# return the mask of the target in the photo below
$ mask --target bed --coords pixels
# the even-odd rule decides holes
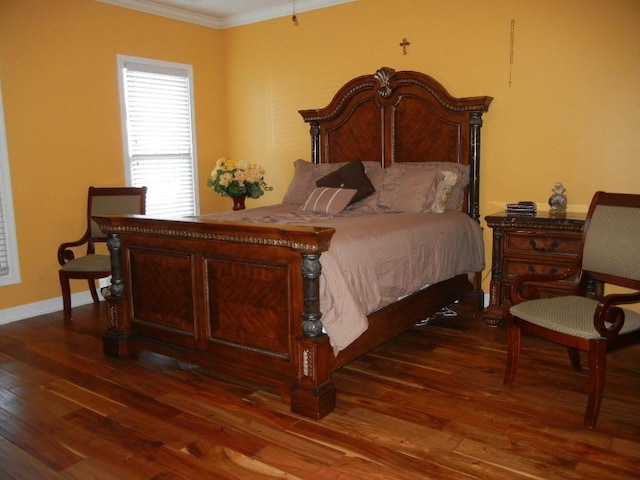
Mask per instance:
[[[373,258],[379,236],[388,235],[396,244],[403,243],[420,218],[431,216],[439,222],[455,221],[479,226],[480,137],[483,113],[488,110],[492,97],[455,98],[429,75],[385,67],[370,75],[358,76],[344,85],[325,108],[299,111],[310,127],[312,159],[295,161],[294,178],[281,204],[266,212],[255,209],[219,215],[168,219],[143,216],[102,216],[93,218],[107,234],[112,266],[112,283],[107,296],[108,326],[103,338],[104,353],[113,357],[136,356],[148,350],[197,364],[224,378],[247,382],[278,393],[294,413],[319,420],[335,408],[336,394],[332,373],[428,316],[460,299],[482,308],[481,273],[484,259],[465,263],[445,273],[445,278],[412,287],[410,292],[387,292],[385,301],[364,314],[364,323],[346,340],[337,341],[328,330],[330,311],[335,310],[326,298],[327,285],[332,285],[330,259],[341,270],[356,251]],[[317,180],[358,163],[375,185],[375,194],[339,209],[336,214],[315,216],[297,203],[317,188]],[[369,239],[336,257],[350,225],[358,224],[363,204],[377,210],[387,177],[401,180],[400,190],[386,199],[393,203],[403,196],[411,223],[400,223],[405,212],[377,211],[380,228],[369,228]],[[429,211],[424,213],[424,198],[415,212],[406,195],[407,178],[419,187],[422,170],[433,170]],[[430,249],[427,254],[413,253],[406,270],[415,270],[418,277],[429,268],[423,257],[437,257]],[[443,257],[456,258],[475,248],[464,246]],[[332,321],[343,322],[348,316],[338,310]],[[449,170],[459,182],[445,186]],[[366,281],[360,287],[365,297],[373,282]],[[342,193],[341,184],[334,191]]]

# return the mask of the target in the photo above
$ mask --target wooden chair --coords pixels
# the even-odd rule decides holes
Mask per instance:
[[[572,367],[577,371],[582,371],[579,351],[587,352],[589,372],[588,398],[584,426],[591,429],[595,428],[603,396],[607,352],[640,341],[640,314],[620,305],[640,303],[640,195],[597,192],[591,203],[584,228],[580,255],[574,266],[565,271],[554,274],[526,274],[515,278],[510,291],[512,306],[505,313],[508,335],[508,357],[504,383],[511,387],[514,383],[521,343],[521,330],[566,347]],[[536,282],[555,281],[570,279],[575,275],[574,288],[570,295],[550,298],[540,298]],[[607,290],[609,285],[619,286],[599,300],[587,295],[587,285],[601,281]]]
[[[110,214],[145,214],[147,187],[114,187],[100,188],[91,186],[88,191],[87,224],[86,231],[79,240],[64,243],[59,246],[57,255],[60,266],[59,275],[63,301],[63,318],[66,323],[71,320],[71,304],[70,279],[88,279],[89,290],[95,304],[100,302],[96,291],[95,280],[106,277],[111,274],[110,258],[109,254],[95,254],[95,244],[99,242],[106,242],[106,236],[92,219],[93,215]],[[79,247],[85,244],[87,245],[86,255],[76,258],[72,248]]]

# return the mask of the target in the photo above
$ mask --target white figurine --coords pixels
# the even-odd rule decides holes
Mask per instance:
[[[556,182],[551,190],[554,192],[549,199],[550,213],[557,216],[563,215],[566,213],[567,197],[563,194],[566,190],[561,182]]]

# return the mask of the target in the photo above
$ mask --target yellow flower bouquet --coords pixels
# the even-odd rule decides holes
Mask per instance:
[[[267,185],[264,180],[265,171],[263,167],[245,160],[236,161],[222,158],[218,159],[209,179],[207,181],[207,185],[222,196],[236,197],[244,195],[254,199],[261,197],[265,191],[270,191],[274,188]]]

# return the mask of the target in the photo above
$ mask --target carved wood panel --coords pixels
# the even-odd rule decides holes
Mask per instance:
[[[192,286],[193,281],[191,256],[187,253],[182,253],[155,251],[144,251],[133,248],[128,250],[129,268],[131,279],[128,283],[132,288],[131,302],[132,314],[131,323],[139,329],[148,329],[152,324],[158,335],[162,336],[162,331],[177,333],[181,335],[197,338],[197,329],[194,315]]]
[[[373,161],[382,162],[384,147],[382,131],[383,125],[383,109],[373,98],[357,104],[350,115],[333,122],[329,122],[323,126],[325,130],[323,150],[324,162],[329,163],[349,162],[358,159],[365,161]]]
[[[212,342],[222,341],[236,343],[255,348],[268,350],[289,356],[290,352],[289,337],[292,330],[292,320],[289,315],[293,307],[289,304],[290,294],[290,265],[270,265],[266,263],[234,261],[217,258],[205,259],[205,271],[207,290],[207,341]],[[302,319],[295,319],[299,324]]]
[[[432,161],[461,163],[461,152],[469,152],[462,149],[460,123],[439,118],[426,101],[410,96],[404,96],[398,99],[398,103],[393,109],[393,117],[392,126],[394,162],[421,162]]]

